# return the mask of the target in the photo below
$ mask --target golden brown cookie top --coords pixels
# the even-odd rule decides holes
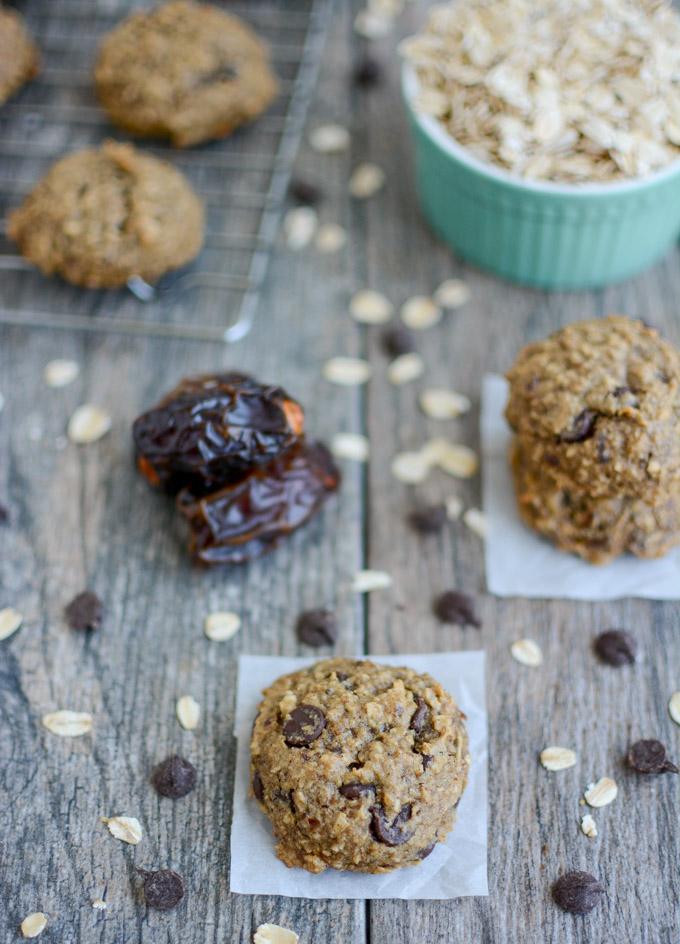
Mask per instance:
[[[182,175],[169,164],[137,150],[128,144],[107,142],[101,148],[84,150],[68,155],[56,163],[9,219],[8,233],[19,245],[23,254],[47,274],[57,273],[73,283],[90,287],[113,287],[123,284],[134,274],[153,282],[167,270],[180,266],[195,256],[202,243],[204,219],[202,204]]]
[[[277,84],[270,67],[267,48],[246,24],[214,6],[185,0],[173,0],[148,11],[136,13],[126,19],[103,40],[95,70],[95,82],[101,102],[117,123],[139,135],[169,137],[176,146],[184,147],[227,134],[238,125],[255,117],[266,108],[276,94]]]
[[[37,74],[39,65],[38,52],[19,14],[13,10],[0,6],[0,105],[4,103],[21,85]]]
[[[573,323],[545,339],[524,347],[508,374],[510,393],[506,411],[507,420],[530,451],[533,461],[550,464],[553,474],[593,495],[627,494],[651,498],[664,483],[680,476],[680,353],[651,327],[625,316],[610,316],[602,319]]]
[[[280,678],[264,692],[251,741],[253,791],[271,819],[279,842],[277,853],[286,863],[319,872],[327,867],[372,872],[386,871],[421,861],[451,829],[456,804],[466,785],[469,759],[464,717],[451,697],[430,675],[361,660],[336,658]]]

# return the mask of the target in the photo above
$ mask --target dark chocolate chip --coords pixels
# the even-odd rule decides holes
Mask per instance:
[[[326,720],[322,711],[317,706],[302,704],[293,709],[283,727],[283,733],[286,745],[290,747],[306,747],[313,743],[321,734],[326,724]]]
[[[384,352],[390,357],[396,357],[404,354],[414,352],[415,346],[413,336],[409,330],[402,326],[393,326],[385,329],[381,335],[381,344]]]
[[[146,871],[140,869],[136,870],[143,876],[145,901],[149,907],[160,910],[169,910],[174,908],[184,896],[185,891],[183,878],[175,870],[166,869],[154,871]]]
[[[473,600],[467,595],[458,591],[446,591],[436,598],[433,605],[434,613],[442,622],[473,626],[479,628],[481,624],[474,610]]]
[[[339,787],[340,794],[347,799],[354,800],[369,794],[375,794],[375,785],[360,783],[356,782],[343,785]]]
[[[409,726],[413,730],[419,735],[425,729],[429,722],[430,712],[429,708],[424,700],[418,695],[413,695],[416,702],[416,709],[412,717]]]
[[[416,857],[420,860],[427,858],[433,851],[436,845],[436,842],[434,842],[420,850],[416,853]]]
[[[252,788],[255,798],[260,802],[262,802],[264,797],[264,787],[262,779],[260,775],[257,771],[254,771],[252,779]]]
[[[434,760],[434,756],[426,754],[422,754],[422,759],[423,769],[426,770],[431,764]]]
[[[562,442],[571,443],[579,443],[587,440],[593,435],[598,416],[597,412],[589,409],[583,409],[575,418],[571,427],[560,434],[559,438]]]
[[[597,636],[594,645],[595,650],[600,659],[610,665],[617,667],[635,663],[637,654],[637,644],[631,634],[623,630],[612,629],[604,632]]]
[[[370,808],[371,820],[370,828],[374,839],[383,844],[390,846],[397,846],[407,842],[413,834],[404,832],[401,827],[411,817],[411,804],[406,804],[391,822],[387,819],[385,811],[381,805],[377,804]]]
[[[348,673],[340,672],[336,672],[336,676],[338,680],[338,681],[342,682],[346,681],[349,677]]]
[[[294,178],[289,185],[289,193],[293,200],[300,204],[314,206],[320,202],[321,196],[321,191],[316,185],[308,181],[297,178]]]
[[[156,766],[153,771],[151,779],[154,787],[160,795],[174,799],[184,797],[193,790],[196,784],[197,775],[196,768],[186,759],[178,755],[172,755]]]
[[[334,644],[338,634],[337,624],[334,615],[330,610],[319,608],[303,612],[299,617],[296,625],[297,635],[301,642],[314,647]]]
[[[614,388],[612,392],[615,397],[619,397],[626,393],[630,392],[630,387],[623,385]]]
[[[440,504],[423,506],[411,512],[408,517],[408,522],[414,530],[422,534],[431,534],[440,532],[446,521],[446,509],[444,505]]]
[[[627,758],[629,766],[641,774],[679,773],[678,767],[667,758],[665,746],[659,741],[655,739],[644,739],[636,742],[630,747]]]
[[[553,898],[560,908],[568,912],[576,914],[585,914],[591,911],[599,902],[604,892],[604,888],[594,876],[582,871],[571,871],[561,876],[554,884],[552,888]]]
[[[352,75],[353,83],[360,88],[372,88],[380,84],[382,80],[382,69],[379,63],[374,59],[365,56],[356,66]]]
[[[64,610],[67,622],[72,629],[79,630],[96,630],[100,628],[103,616],[103,604],[96,594],[90,591],[84,591],[71,600]]]

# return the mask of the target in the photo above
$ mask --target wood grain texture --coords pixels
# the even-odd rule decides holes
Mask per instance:
[[[456,261],[422,223],[414,193],[391,38],[375,47],[390,76],[381,89],[350,93],[346,75],[360,48],[351,30],[352,8],[339,4],[309,124],[338,119],[354,128],[351,154],[323,159],[303,147],[298,170],[324,187],[322,218],[341,222],[351,231],[348,249],[336,255],[293,254],[279,247],[253,333],[236,348],[14,330],[0,333],[0,389],[8,401],[0,417],[0,500],[10,507],[11,525],[0,532],[0,606],[15,605],[26,616],[23,628],[0,648],[0,939],[14,942],[21,918],[37,908],[51,915],[43,940],[84,944],[249,942],[258,923],[269,920],[297,929],[302,941],[386,944],[676,944],[680,930],[678,778],[636,779],[621,764],[630,739],[657,735],[679,756],[680,735],[666,714],[666,699],[680,684],[678,605],[629,600],[599,604],[494,599],[485,593],[481,541],[458,523],[440,537],[418,538],[404,524],[416,495],[390,477],[391,456],[442,431],[476,446],[480,374],[507,368],[521,344],[577,318],[621,310],[649,319],[680,344],[680,255],[676,251],[650,273],[604,292],[554,296],[503,284]],[[489,898],[444,902],[320,902],[228,894],[228,843],[234,756],[232,727],[237,652],[297,654],[293,623],[301,608],[323,603],[336,608],[342,629],[337,651],[346,653],[486,648],[490,747]],[[169,502],[149,491],[132,469],[129,429],[133,417],[185,374],[229,365],[279,382],[306,405],[309,428],[326,439],[339,430],[369,432],[372,454],[367,473],[346,463],[344,487],[316,522],[263,562],[232,572],[197,573],[186,563],[180,527]],[[427,363],[427,383],[447,384],[473,397],[473,413],[450,425],[427,422],[416,407],[417,384],[398,389],[387,384],[376,329],[358,329],[346,315],[348,297],[357,287],[374,286],[398,303],[452,275],[463,275],[474,293],[469,305],[417,339]],[[607,901],[585,920],[564,915],[549,901],[549,884],[563,869],[592,869],[607,886]],[[187,877],[187,899],[169,915],[145,911],[134,868],[174,866]],[[147,782],[152,765],[174,750],[186,754],[200,770],[200,787],[183,801],[159,800]],[[589,647],[596,631],[616,624],[634,630],[644,657],[638,666],[617,671],[598,665]],[[77,448],[62,441],[68,415],[85,400],[106,406],[114,418],[112,434],[94,446]],[[433,595],[454,585],[476,596],[482,631],[438,625],[430,610]],[[366,353],[376,372],[366,391],[332,388],[320,378],[321,363],[330,355]],[[592,842],[579,833],[579,797],[587,782],[606,774],[617,777],[621,794],[612,806],[596,813],[600,835]],[[62,606],[85,585],[97,590],[107,604],[104,627],[88,638],[64,627]],[[95,734],[77,741],[59,740],[40,727],[42,713],[64,707],[94,712]],[[366,204],[348,201],[345,186],[351,165],[373,159],[388,172],[387,190]],[[203,617],[214,609],[237,609],[244,626],[232,643],[212,644],[202,636]],[[358,601],[348,590],[352,575],[364,562],[392,573],[395,588]],[[76,384],[55,392],[42,385],[41,369],[53,357],[75,358],[84,368]],[[109,836],[99,817],[120,813],[139,817],[145,833],[139,847],[124,846]],[[438,500],[455,491],[469,504],[480,504],[479,485],[434,476],[416,497]],[[536,756],[547,743],[565,743],[578,751],[578,766],[554,775],[542,770]],[[510,660],[509,643],[526,634],[541,643],[545,665],[534,671]],[[195,733],[183,732],[174,718],[175,700],[191,693],[202,706],[202,722]],[[22,278],[2,286],[25,305],[44,300],[50,284]],[[407,33],[423,11],[413,8],[399,25]],[[96,896],[109,901],[103,915],[89,905]],[[86,311],[87,292],[76,298]]]

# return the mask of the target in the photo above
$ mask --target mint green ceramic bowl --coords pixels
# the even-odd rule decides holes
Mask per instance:
[[[415,147],[416,180],[421,206],[432,227],[462,258],[511,280],[550,289],[582,289],[599,287],[635,275],[658,260],[680,234],[680,160],[648,177],[619,183],[570,185],[528,181],[477,159],[451,137],[434,118],[415,113],[410,104],[417,90],[417,79],[410,65],[404,66],[402,87]]]

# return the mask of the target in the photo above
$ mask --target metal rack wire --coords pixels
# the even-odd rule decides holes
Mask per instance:
[[[99,143],[107,137],[120,137],[97,104],[92,89],[92,68],[100,38],[130,11],[130,0],[33,0],[26,0],[20,7],[41,50],[42,68],[39,76],[0,110],[0,324],[214,341],[233,342],[243,337],[251,327],[281,218],[291,167],[298,148],[333,0],[253,0],[247,3],[227,3],[224,8],[249,22],[268,43],[281,88],[279,98],[267,115],[223,141],[182,152],[148,141],[139,146],[181,168],[206,204],[207,229],[204,249],[190,269],[166,276],[154,287],[134,277],[123,291],[80,290],[57,279],[45,279],[13,250],[6,238],[3,217],[31,188],[52,162],[69,151]]]

